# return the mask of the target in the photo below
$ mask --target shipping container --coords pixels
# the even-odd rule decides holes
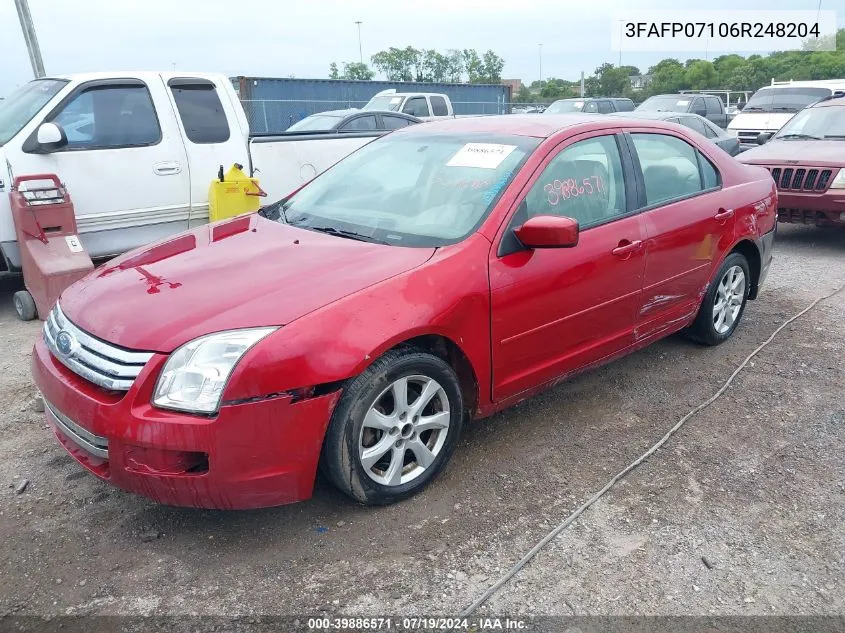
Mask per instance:
[[[394,89],[398,92],[425,92],[442,93],[449,96],[456,115],[482,115],[505,114],[510,112],[511,91],[509,86],[497,84],[468,84],[343,80],[245,77],[240,76],[230,78],[249,118],[251,134],[256,135],[281,133],[298,120],[318,112],[351,108],[361,108],[378,92],[388,89]]]

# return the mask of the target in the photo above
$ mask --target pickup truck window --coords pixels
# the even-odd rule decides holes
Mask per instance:
[[[83,90],[72,97],[49,119],[63,127],[69,143],[63,150],[88,150],[155,145],[161,140],[161,132],[151,96],[146,86],[140,83],[94,86]]]
[[[432,112],[434,116],[448,116],[448,109],[445,98],[438,96],[432,96],[430,97]]]
[[[706,107],[707,115],[716,115],[720,114],[724,112],[724,107],[721,101],[718,97],[714,96],[706,96],[704,98]]]
[[[458,242],[466,237],[481,223],[527,157],[541,141],[537,138],[486,134],[430,135],[410,130],[406,133],[385,136],[366,145],[317,177],[281,204],[279,219],[294,226],[399,246],[432,247]]]
[[[187,136],[190,141],[197,144],[209,144],[226,142],[230,136],[230,131],[228,121],[214,84],[210,82],[200,81],[187,81],[179,79],[168,82]]]
[[[27,83],[15,91],[0,103],[0,147],[8,142],[68,83],[66,80],[42,79]]]
[[[425,97],[411,97],[406,102],[402,111],[407,114],[419,117],[426,117],[430,116],[428,105]]]

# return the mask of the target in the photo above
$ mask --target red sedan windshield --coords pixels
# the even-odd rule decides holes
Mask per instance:
[[[400,134],[382,138],[364,147],[318,177],[283,204],[282,220],[294,225],[321,230],[332,229],[346,236],[405,246],[438,246],[461,241],[479,225],[528,155],[539,143],[539,139],[519,136]]]

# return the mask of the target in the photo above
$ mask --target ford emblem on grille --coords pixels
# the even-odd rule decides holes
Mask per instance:
[[[68,357],[72,356],[78,344],[76,338],[69,332],[65,330],[62,330],[57,333],[55,340],[56,348],[63,356]]]

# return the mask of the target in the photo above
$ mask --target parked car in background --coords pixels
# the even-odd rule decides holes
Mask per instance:
[[[697,94],[664,94],[650,97],[637,107],[635,111],[690,113],[702,116],[721,128],[727,128],[729,118],[725,110],[724,104],[718,96]]]
[[[757,139],[760,133],[773,134],[778,130],[798,112],[808,105],[838,93],[845,93],[845,79],[834,80],[783,82],[773,82],[771,86],[766,86],[755,92],[742,109],[731,121],[728,130],[739,138],[741,149],[751,149],[757,146]]]
[[[446,118],[454,118],[454,111],[448,95],[437,93],[398,93],[394,88],[377,93],[362,109],[366,110],[376,110],[400,112],[425,120],[434,120]]]
[[[744,163],[766,167],[777,185],[779,196],[778,220],[782,222],[845,227],[845,97],[829,97],[822,101],[808,106],[795,115],[775,134],[761,133],[759,140],[763,144],[741,154],[737,159]]]
[[[569,98],[555,101],[543,112],[546,114],[555,114],[579,112],[588,113],[598,113],[603,114],[617,112],[632,111],[634,108],[633,100],[626,98]]]
[[[107,482],[167,504],[232,509],[279,505],[311,496],[319,462],[329,481],[361,503],[385,505],[419,492],[442,470],[455,451],[465,419],[492,414],[560,381],[684,329],[701,344],[718,345],[734,334],[749,299],[756,298],[771,263],[777,191],[766,170],[740,164],[688,129],[655,121],[571,114],[473,117],[405,127],[368,144],[298,190],[259,212],[203,227],[113,260],[64,291],[34,348],[33,375],[58,440],[81,465]],[[151,293],[146,279],[178,280],[179,288]]]
[[[107,258],[208,222],[208,188],[221,166],[238,163],[256,168],[261,187],[274,199],[286,195],[362,145],[386,133],[386,129],[374,129],[250,136],[247,118],[230,80],[223,75],[164,72],[118,72],[74,75],[33,80],[8,96],[0,107],[0,272],[20,270],[21,260],[7,192],[15,175],[54,173],[64,182],[75,205],[80,240],[92,258]]]
[[[621,116],[663,121],[671,123],[676,123],[693,130],[704,136],[732,156],[736,156],[740,152],[739,143],[736,137],[728,133],[705,118],[698,115],[689,113],[659,112],[636,111],[634,112],[613,114],[612,116]]]
[[[362,111],[358,109],[346,109],[321,112],[308,116],[288,127],[287,132],[326,131],[332,130],[341,132],[350,131],[391,130],[422,122],[422,119],[398,112],[384,111]]]

